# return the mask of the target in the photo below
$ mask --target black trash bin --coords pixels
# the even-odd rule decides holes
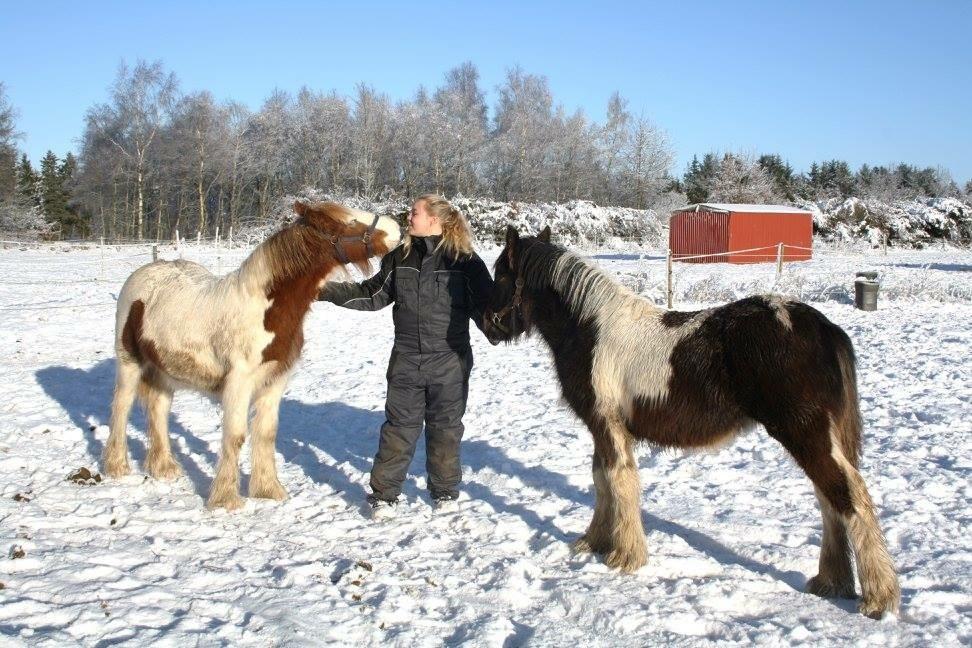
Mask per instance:
[[[866,311],[876,311],[878,294],[880,284],[877,280],[877,271],[856,272],[855,287],[855,304],[856,308]]]

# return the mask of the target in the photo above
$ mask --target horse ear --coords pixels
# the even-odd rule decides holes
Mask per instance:
[[[548,224],[538,235],[538,241],[546,243],[550,243],[551,233],[551,229]]]
[[[303,217],[307,210],[308,206],[300,200],[296,200],[294,204],[294,210],[299,216]]]
[[[519,239],[519,234],[516,228],[512,225],[508,225],[506,232],[506,245],[511,248],[514,246]]]

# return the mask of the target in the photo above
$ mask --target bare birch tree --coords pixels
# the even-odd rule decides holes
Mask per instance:
[[[164,125],[177,94],[177,83],[173,74],[164,72],[160,61],[149,63],[139,60],[131,70],[122,62],[111,92],[111,103],[104,107],[97,107],[89,113],[90,118],[106,121],[96,126],[128,161],[128,170],[132,176],[134,199],[132,207],[132,230],[136,238],[141,239],[144,231],[145,191],[148,155],[160,130]]]

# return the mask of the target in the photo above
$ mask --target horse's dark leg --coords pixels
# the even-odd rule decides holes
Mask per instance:
[[[161,380],[155,371],[149,370],[142,377],[137,391],[146,409],[148,424],[149,445],[145,468],[149,475],[161,480],[175,479],[182,474],[181,468],[172,456],[168,428],[168,421],[173,393]]]
[[[605,433],[602,439],[595,438],[595,444],[600,444],[596,451],[601,452],[608,500],[613,515],[609,516],[611,524],[611,548],[605,559],[606,565],[627,572],[634,572],[647,562],[647,547],[640,514],[640,482],[633,450],[634,438],[618,417],[612,416],[606,418],[604,423]]]
[[[596,451],[592,456],[592,469],[595,494],[595,506],[593,518],[585,533],[573,543],[573,550],[580,552],[592,552],[600,554],[607,554],[612,548],[612,542],[613,510],[602,460]]]
[[[855,598],[856,594],[851,559],[853,555],[843,520],[820,489],[815,487],[815,491],[823,519],[823,532],[818,569],[818,574],[810,579],[806,586],[807,592],[824,597]]]
[[[829,508],[821,507],[824,518],[824,538],[820,562],[820,573],[808,582],[808,590],[821,594],[847,594],[853,590],[853,581],[848,578],[850,567],[844,563],[848,546],[835,527],[843,526],[856,560],[862,593],[859,609],[865,615],[878,618],[886,611],[897,612],[900,598],[900,592],[892,560],[888,552],[867,488],[857,468],[847,459],[848,455],[856,459],[856,450],[851,444],[852,435],[838,429],[830,416],[821,411],[806,412],[798,419],[794,418],[785,426],[767,425],[767,431],[784,445],[804,470]]]
[[[141,371],[138,363],[125,352],[119,352],[117,356],[116,379],[111,411],[109,438],[103,452],[103,468],[107,476],[118,477],[131,473],[127,453],[127,423],[138,385]]]
[[[251,473],[249,485],[249,497],[271,499],[279,501],[285,500],[288,494],[278,480],[275,458],[275,440],[278,426],[280,401],[287,381],[287,375],[278,377],[259,392],[254,402],[254,414],[251,426]]]

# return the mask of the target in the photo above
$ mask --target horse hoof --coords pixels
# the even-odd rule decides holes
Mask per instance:
[[[146,469],[149,475],[156,479],[163,481],[170,481],[182,476],[182,470],[179,464],[171,460],[167,462],[151,463],[147,465]]]
[[[608,566],[626,573],[632,573],[636,571],[647,563],[647,552],[643,550],[633,550],[626,551],[619,549],[615,549],[608,553],[605,561]]]
[[[609,542],[600,542],[591,538],[586,534],[573,541],[571,545],[572,551],[576,553],[585,553],[606,554],[610,552],[610,546]]]
[[[216,499],[211,498],[206,505],[211,511],[219,508],[223,508],[229,511],[237,510],[243,507],[245,503],[244,499],[238,495],[231,495]]]
[[[863,615],[876,620],[880,620],[883,616],[885,612],[894,612],[893,607],[890,603],[886,603],[876,600],[865,600],[867,599],[861,601],[858,607],[859,612]]]
[[[131,473],[130,464],[126,461],[122,462],[111,462],[105,463],[104,471],[107,476],[111,478],[119,478],[127,475]]]
[[[885,613],[890,613],[895,614],[899,611],[900,595],[896,585],[883,591],[879,589],[877,594],[864,594],[858,606],[859,612],[864,615],[873,619],[881,619]]]
[[[582,536],[575,540],[571,545],[571,550],[576,553],[594,553],[594,550],[586,536]]]
[[[808,580],[805,588],[806,592],[824,598],[835,598],[852,599],[857,598],[855,588],[853,583],[838,584],[827,580],[818,574]]]
[[[278,501],[285,501],[288,497],[288,493],[278,481],[268,485],[251,486],[249,494],[251,498],[268,499]]]

